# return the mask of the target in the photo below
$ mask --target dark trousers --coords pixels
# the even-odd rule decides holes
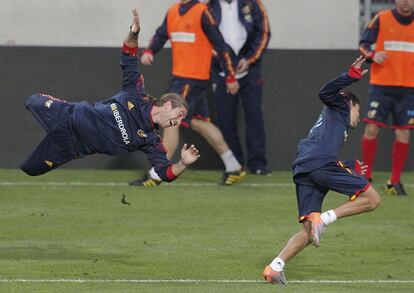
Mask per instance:
[[[33,150],[21,165],[21,169],[27,174],[33,176],[41,175],[50,171],[76,158],[81,156],[76,145],[70,119],[73,108],[73,104],[62,101],[48,95],[39,95],[30,96],[27,100],[26,107],[33,115],[39,123],[45,130],[47,134],[37,147]]]
[[[230,148],[233,152],[239,162],[245,166],[245,162],[238,132],[237,118],[238,106],[240,100],[244,111],[245,128],[245,134],[247,154],[247,166],[250,171],[255,172],[256,170],[266,168],[267,162],[265,155],[266,151],[266,143],[263,116],[262,107],[262,79],[260,74],[255,72],[249,72],[249,74],[239,79],[240,89],[236,95],[232,95],[227,93],[224,77],[217,75],[213,75],[213,83],[215,84],[214,97],[218,114],[217,124]]]

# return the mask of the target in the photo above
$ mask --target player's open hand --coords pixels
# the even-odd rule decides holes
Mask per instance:
[[[356,165],[357,163],[356,170],[357,172],[364,176],[365,176],[365,173],[366,175],[368,169],[368,165],[363,162],[364,161],[356,160]]]
[[[244,58],[243,58],[241,59],[240,59],[236,69],[237,74],[238,73],[242,73],[248,70],[249,66],[249,65],[248,61]]]
[[[198,149],[193,145],[190,145],[187,149],[187,144],[184,144],[181,151],[181,160],[185,166],[187,166],[193,163],[200,157]]]
[[[233,82],[226,82],[227,92],[228,93],[232,94],[233,95],[237,94],[237,93],[239,90],[240,86],[237,80]]]
[[[359,72],[360,72],[361,76],[362,76],[368,72],[368,69],[366,69],[362,70],[362,65],[365,61],[365,58],[361,55],[351,64],[351,68]]]
[[[133,9],[132,11],[133,17],[131,27],[131,31],[134,33],[138,33],[140,30],[140,23],[138,11],[137,9]]]
[[[378,64],[383,64],[386,60],[388,58],[388,54],[384,51],[377,51],[379,52],[375,52],[372,58],[373,61]]]
[[[148,52],[144,52],[142,55],[140,60],[143,65],[147,65],[148,66],[152,64],[154,59],[153,54],[152,54]]]

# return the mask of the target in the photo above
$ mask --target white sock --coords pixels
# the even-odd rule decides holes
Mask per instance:
[[[277,257],[270,263],[271,264],[269,265],[272,269],[273,270],[279,272],[283,271],[283,269],[285,265],[285,263],[281,258]]]
[[[231,172],[236,171],[241,169],[241,166],[235,157],[232,151],[230,150],[227,151],[221,155],[221,158],[225,166],[225,171],[227,172]]]
[[[153,169],[152,167],[149,172],[150,178],[154,179],[155,180],[160,180],[158,181],[162,180],[155,171],[154,167]]]
[[[321,213],[320,217],[324,224],[327,225],[332,223],[336,221],[337,219],[337,217],[334,211],[335,210],[331,210]]]

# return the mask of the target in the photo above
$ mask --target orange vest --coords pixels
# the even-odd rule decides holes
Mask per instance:
[[[379,30],[376,44],[375,51],[386,51],[388,57],[383,64],[372,63],[371,68],[371,74],[370,83],[375,85],[392,86],[414,87],[414,21],[409,25],[401,25],[395,18],[391,10],[387,10],[379,13]]]
[[[183,15],[179,15],[179,8],[180,4],[173,5],[169,10],[167,16],[167,30],[172,48],[172,74],[175,76],[194,79],[206,80],[210,79],[210,69],[212,57],[212,46],[202,28],[202,14],[208,7],[202,3],[197,3]]]

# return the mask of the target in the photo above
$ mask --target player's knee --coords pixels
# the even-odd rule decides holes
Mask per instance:
[[[381,198],[379,194],[375,191],[375,195],[372,197],[370,201],[371,201],[371,210],[374,210],[380,206],[381,202]]]
[[[378,135],[379,131],[379,127],[377,125],[373,124],[369,123],[371,124],[366,124],[366,126],[364,132],[364,137],[368,139],[375,139]]]
[[[210,123],[209,122],[199,119],[193,118],[191,121],[191,126],[192,130],[196,131],[197,132],[201,132],[203,128],[203,127],[206,123]]]
[[[373,189],[372,190],[371,189],[367,195],[366,193],[366,196],[369,200],[369,210],[372,211],[379,207],[379,206],[381,203],[381,198],[377,191]]]

